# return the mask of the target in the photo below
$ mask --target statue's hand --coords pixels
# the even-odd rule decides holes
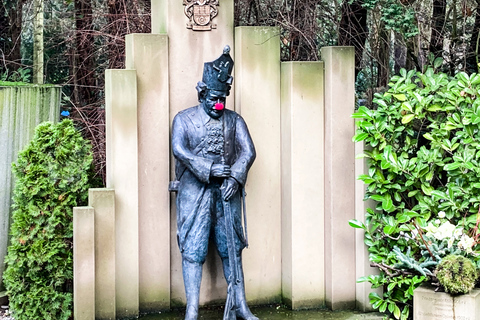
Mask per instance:
[[[229,177],[231,173],[231,170],[229,165],[217,164],[213,164],[211,168],[210,176],[214,177],[218,177],[225,178]]]
[[[239,183],[233,178],[230,177],[230,178],[224,180],[224,181],[220,189],[222,190],[223,197],[225,201],[228,201],[237,191],[239,187]]]

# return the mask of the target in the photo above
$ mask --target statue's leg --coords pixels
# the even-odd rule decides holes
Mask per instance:
[[[241,252],[236,256],[238,269],[238,274],[237,274],[239,282],[238,284],[234,286],[235,290],[235,296],[236,300],[235,303],[237,308],[236,313],[236,317],[246,320],[258,320],[260,319],[253,315],[249,308],[247,304],[245,295],[244,278],[243,269],[242,265]],[[222,259],[223,267],[224,274],[226,279],[229,279],[230,273],[229,261],[227,257],[226,259]]]
[[[185,320],[196,320],[198,317],[199,300],[201,280],[202,276],[202,269],[203,265],[201,263],[191,262],[183,258],[182,263],[184,283],[187,301],[187,304]]]

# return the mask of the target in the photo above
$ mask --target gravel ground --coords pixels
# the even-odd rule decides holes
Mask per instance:
[[[0,306],[0,320],[14,320],[13,317],[11,317],[9,313],[8,306]]]

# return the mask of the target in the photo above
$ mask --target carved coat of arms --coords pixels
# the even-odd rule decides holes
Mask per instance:
[[[187,28],[194,30],[207,31],[216,28],[216,24],[213,24],[212,21],[218,14],[217,6],[219,5],[219,0],[183,0],[184,8],[185,15],[189,18],[189,22],[187,24]]]

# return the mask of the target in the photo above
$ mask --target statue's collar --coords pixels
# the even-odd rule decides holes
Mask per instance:
[[[202,124],[206,124],[212,119],[205,111],[201,104],[200,103],[197,107],[197,114],[198,114]],[[225,111],[224,114],[217,120],[222,120],[225,114]]]

